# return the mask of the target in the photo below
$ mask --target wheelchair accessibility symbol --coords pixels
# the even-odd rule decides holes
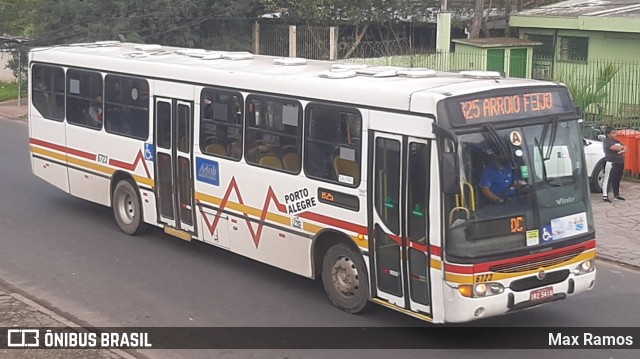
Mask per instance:
[[[552,240],[553,239],[552,237],[551,228],[550,226],[546,226],[542,228],[542,238],[543,242],[547,242]]]
[[[144,150],[144,154],[145,160],[152,161],[154,161],[154,156],[155,152],[154,145],[149,143],[145,143]]]

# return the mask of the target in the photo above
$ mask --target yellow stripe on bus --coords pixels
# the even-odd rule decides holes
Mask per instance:
[[[84,168],[93,170],[107,175],[112,176],[116,169],[92,162],[84,160],[56,152],[33,146],[31,146],[31,152],[37,154],[45,156],[50,158],[55,159]],[[151,187],[155,184],[154,180],[134,174],[132,174],[137,183],[141,183]]]

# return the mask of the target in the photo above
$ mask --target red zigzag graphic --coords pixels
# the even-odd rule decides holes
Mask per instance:
[[[151,175],[142,152],[140,149],[133,163],[132,164],[124,162],[118,160],[110,159],[109,162],[110,165],[126,169],[130,171],[134,172],[139,162],[142,162],[147,178],[151,179]]]
[[[262,210],[257,230],[255,232],[248,215],[245,211],[243,215],[249,229],[256,248],[259,246],[262,230],[264,225],[264,221],[267,215],[269,206],[272,201],[280,212],[286,213],[286,207],[279,202],[271,186],[269,186]],[[243,199],[234,176],[230,182],[228,188],[212,223],[209,220],[203,210],[203,206],[200,206],[200,211],[205,221],[207,227],[212,235],[217,227],[222,212],[226,206],[233,189],[240,204],[244,205]]]

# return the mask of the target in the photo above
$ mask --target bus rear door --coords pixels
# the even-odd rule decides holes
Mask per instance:
[[[369,201],[369,213],[373,213],[369,247],[371,249],[373,297],[381,299],[395,306],[425,315],[431,315],[431,284],[429,278],[429,268],[430,262],[428,230],[429,226],[428,201],[430,155],[430,144],[429,140],[379,132],[375,132],[371,142],[373,157],[368,192],[373,195],[373,201]]]
[[[191,164],[193,143],[193,103],[169,98],[155,97],[155,137],[156,159],[155,163],[156,179],[156,190],[158,201],[158,207],[159,221],[168,226],[182,231],[195,233],[193,206],[194,202],[193,195],[193,173]],[[168,231],[165,226],[165,231],[184,239],[190,240],[192,238]]]

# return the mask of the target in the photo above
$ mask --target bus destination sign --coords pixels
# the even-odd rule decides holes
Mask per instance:
[[[515,89],[508,94],[502,93],[494,93],[490,94],[484,93],[472,96],[466,96],[453,99],[448,99],[446,107],[452,124],[457,125],[514,120],[525,118],[568,113],[574,111],[572,103],[566,92],[563,88],[528,88],[526,89]]]
[[[492,117],[530,112],[536,112],[552,110],[554,103],[554,93],[550,92],[540,92],[536,93],[531,93],[493,97],[459,102],[465,121],[488,117]]]

